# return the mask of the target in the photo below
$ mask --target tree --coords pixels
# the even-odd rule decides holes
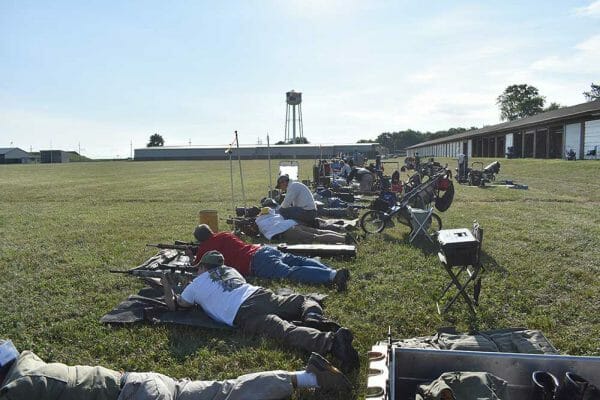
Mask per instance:
[[[296,137],[295,141],[295,143],[293,138],[288,141],[279,141],[274,144],[276,145],[281,145],[300,144],[308,144],[310,143],[306,137]]]
[[[155,147],[164,146],[164,140],[162,136],[160,134],[156,133],[150,136],[150,138],[149,143],[148,141],[147,147]]]
[[[600,99],[600,85],[597,85],[593,83],[591,83],[591,90],[588,92],[583,92],[583,94],[588,102],[594,101]]]
[[[545,112],[547,111],[551,111],[556,110],[561,108],[563,107],[559,104],[555,102],[551,102],[544,110]]]
[[[508,86],[502,94],[497,99],[497,104],[499,105],[501,113],[501,119],[511,121],[516,119],[534,115],[543,111],[545,101],[545,97],[539,95],[538,89],[532,86],[525,84]]]

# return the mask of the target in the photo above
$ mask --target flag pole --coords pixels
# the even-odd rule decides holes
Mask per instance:
[[[267,134],[267,144],[268,160],[269,180],[269,197],[272,190],[272,177],[271,160],[270,145],[270,141],[268,133]]]
[[[230,172],[230,176],[231,196],[231,200],[232,212],[235,212],[234,188],[233,177],[233,171],[232,154],[232,150],[231,143],[225,153],[229,155]]]
[[[238,153],[238,158],[240,173],[242,196],[244,207],[245,208],[247,207],[245,194],[244,183],[242,168],[241,157],[239,144],[238,133],[236,129],[235,134],[235,139],[237,147]]]

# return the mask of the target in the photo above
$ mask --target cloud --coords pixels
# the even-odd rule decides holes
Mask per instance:
[[[600,35],[595,35],[575,45],[571,54],[553,55],[542,58],[532,63],[531,68],[536,71],[552,72],[576,74],[597,74],[598,66],[600,63]]]
[[[304,18],[313,20],[322,19],[343,15],[350,15],[355,13],[357,8],[361,3],[354,0],[287,0],[282,2],[276,2],[277,5],[284,7],[284,11],[296,17]]]
[[[600,0],[598,0],[589,4],[588,6],[576,8],[574,11],[576,15],[588,17],[600,17]]]

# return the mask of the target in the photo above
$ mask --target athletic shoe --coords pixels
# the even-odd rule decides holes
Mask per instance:
[[[346,392],[350,391],[351,387],[349,380],[345,377],[341,371],[336,368],[323,357],[319,354],[312,352],[305,369],[306,371],[315,375],[320,389],[324,391],[334,391],[338,392],[341,391]]]
[[[342,371],[346,372],[356,368],[359,366],[359,359],[358,352],[352,347],[353,335],[349,329],[342,327],[333,334],[333,341],[331,349],[331,354],[341,362]]]
[[[338,292],[342,292],[347,290],[347,281],[349,280],[350,276],[348,269],[344,268],[337,270],[332,282],[336,287]]]

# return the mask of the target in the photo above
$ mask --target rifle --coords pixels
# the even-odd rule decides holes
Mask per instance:
[[[163,243],[155,244],[146,244],[147,247],[155,247],[161,249],[172,249],[184,251],[188,250],[188,249],[194,252],[197,248],[199,244],[198,243],[186,242],[176,241],[175,244],[161,244]]]
[[[162,270],[137,270],[109,270],[110,273],[115,273],[128,274],[134,276],[148,278],[162,278],[163,275],[168,274],[174,274],[192,279],[198,275],[190,272],[174,272]]]
[[[185,277],[194,278],[198,275],[197,271],[198,271],[197,267],[187,266],[174,266],[163,264],[159,264],[159,267],[155,269],[141,269],[119,270],[109,270],[110,273],[116,273],[127,274],[140,277],[144,277],[159,278],[166,274],[174,274]]]

